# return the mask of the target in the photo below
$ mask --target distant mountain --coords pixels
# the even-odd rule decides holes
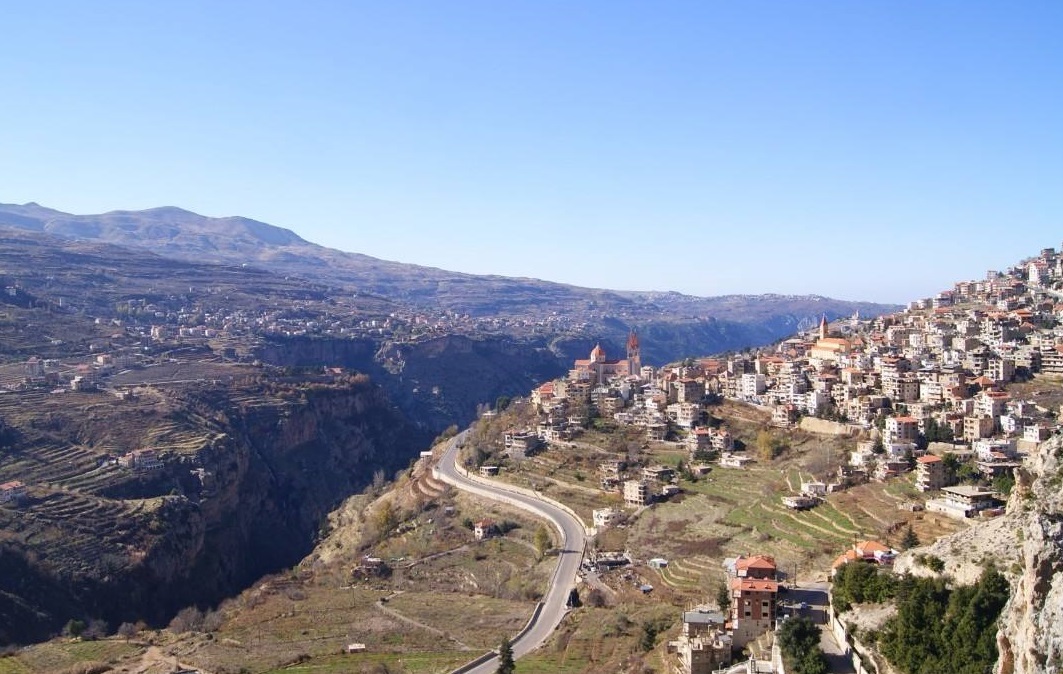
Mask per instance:
[[[0,226],[46,233],[68,239],[83,239],[145,249],[159,255],[187,261],[256,266],[278,273],[365,292],[415,306],[438,308],[478,316],[518,316],[533,319],[562,312],[593,325],[609,318],[627,325],[715,320],[732,321],[749,326],[772,322],[776,327],[768,330],[775,338],[792,332],[802,320],[826,314],[830,318],[851,314],[876,315],[897,309],[894,305],[841,301],[818,296],[738,295],[707,298],[664,292],[634,292],[591,289],[534,279],[473,275],[378,259],[361,254],[338,251],[308,242],[291,231],[242,217],[210,218],[170,206],[140,211],[118,211],[97,215],[72,215],[31,203],[24,205],[0,205]]]

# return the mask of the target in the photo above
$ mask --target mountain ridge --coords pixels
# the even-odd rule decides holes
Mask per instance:
[[[51,234],[62,238],[81,238],[146,249],[163,256],[189,261],[262,266],[274,272],[342,286],[419,306],[436,306],[473,315],[524,315],[530,310],[570,310],[574,304],[596,305],[605,302],[605,311],[646,313],[660,310],[659,304],[680,305],[693,313],[742,321],[753,308],[728,306],[736,302],[813,302],[831,299],[821,295],[789,295],[777,293],[704,297],[669,291],[637,291],[590,288],[533,278],[496,275],[477,275],[375,258],[361,253],[341,251],[309,242],[291,230],[240,216],[213,218],[170,205],[140,211],[118,210],[96,215],[73,215],[32,202],[22,205],[0,204],[0,225]],[[869,315],[896,309],[898,305],[832,300]]]

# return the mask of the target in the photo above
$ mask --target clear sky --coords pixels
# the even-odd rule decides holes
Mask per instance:
[[[316,243],[390,259],[468,272],[535,277],[596,287],[716,294],[778,292],[905,303],[1063,242],[1063,2],[812,1],[564,2],[511,0],[406,2],[54,1],[4,3],[0,44],[0,203],[29,202],[80,214],[171,205],[214,216],[243,215],[288,228]]]

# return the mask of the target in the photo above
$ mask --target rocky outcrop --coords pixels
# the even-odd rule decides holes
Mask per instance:
[[[943,573],[958,585],[970,585],[977,581],[986,565],[991,564],[1008,577],[1011,587],[1011,596],[1000,617],[997,639],[998,657],[995,674],[1049,674],[1063,672],[1063,489],[1063,460],[1063,437],[1057,436],[1042,444],[1016,475],[1016,482],[1004,515],[990,520],[973,522],[970,527],[936,541],[933,545],[917,548],[902,554],[895,563],[896,572],[924,576],[938,575],[918,561],[921,555],[935,556],[944,562]]]
[[[1009,517],[1014,517],[1014,544],[1022,553],[1014,570],[1019,573],[1012,583],[1012,596],[1002,615],[998,637],[999,659],[996,674],[1024,674],[1057,673],[1063,671],[1063,499],[1061,463],[1063,444],[1058,436],[1043,445],[1020,473],[1015,490],[1008,504]]]

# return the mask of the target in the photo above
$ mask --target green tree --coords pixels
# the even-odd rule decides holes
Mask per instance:
[[[757,455],[760,460],[765,462],[773,460],[778,454],[781,448],[781,443],[769,430],[760,430],[756,437],[756,447]]]
[[[657,624],[653,621],[648,621],[643,623],[639,643],[641,650],[647,652],[653,650],[656,644],[656,640],[658,633]]]
[[[839,568],[833,579],[833,593],[835,605],[842,611],[847,610],[851,604],[868,602],[881,603],[893,597],[896,591],[896,582],[892,574],[880,572],[878,565],[856,561],[846,564]]]
[[[955,453],[946,453],[942,460],[945,474],[945,484],[950,485],[955,484],[958,478],[958,473],[961,466],[961,462]]]
[[[721,610],[725,612],[730,608],[731,596],[727,583],[725,582],[717,585],[716,596],[717,602]]]
[[[901,541],[901,546],[905,551],[921,544],[911,525],[909,525]]]
[[[503,638],[498,651],[499,664],[496,670],[496,674],[513,674],[515,670],[515,663],[512,649],[509,638]]]
[[[84,632],[87,626],[86,622],[84,620],[76,619],[70,619],[63,629],[64,634],[76,638],[80,637]]]
[[[871,450],[874,454],[879,455],[883,454],[885,450],[884,444],[881,435],[875,437]]]
[[[820,637],[820,631],[817,625],[808,616],[800,616],[786,620],[777,632],[777,637],[783,657],[787,664],[787,670],[799,674],[825,674],[830,670],[825,657],[819,647]]]
[[[552,542],[549,532],[544,525],[540,525],[535,532],[533,541],[537,554],[540,559],[544,556],[546,552],[550,547]]]
[[[1014,476],[1009,473],[1005,473],[994,478],[992,482],[993,489],[1004,496],[1009,496],[1014,485]]]
[[[997,621],[1010,593],[1006,579],[993,568],[988,568],[975,585],[949,588],[944,578],[926,578],[902,577],[898,588],[897,612],[883,626],[879,639],[881,651],[895,668],[907,674],[932,674],[938,672],[948,672],[956,674],[983,674],[991,671],[997,659],[996,638]]]
[[[570,608],[578,608],[582,606],[582,602],[580,598],[579,593],[577,588],[571,588],[566,604]]]

